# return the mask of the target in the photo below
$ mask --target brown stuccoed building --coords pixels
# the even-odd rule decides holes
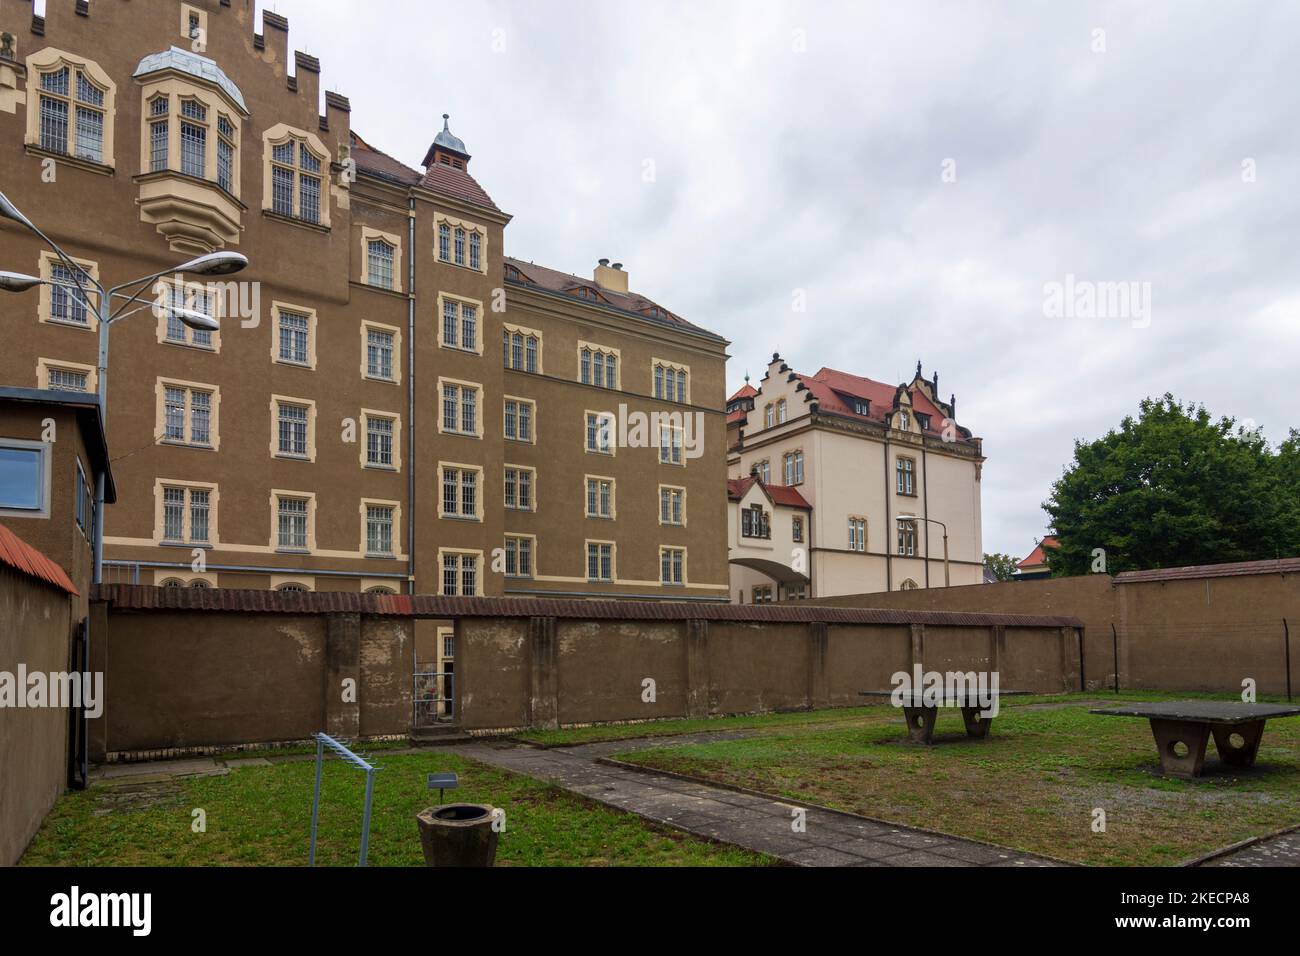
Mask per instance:
[[[507,215],[473,176],[470,150],[443,121],[419,169],[397,161],[354,133],[348,99],[320,88],[320,62],[289,47],[288,21],[269,11],[255,24],[252,0],[49,0],[44,18],[18,0],[0,6],[0,190],[107,287],[219,249],[244,253],[250,267],[221,281],[145,292],[221,318],[220,332],[201,333],[149,308],[112,325],[106,426],[119,497],[106,516],[105,581],[173,586],[726,601],[727,591],[724,340],[630,289],[627,270],[603,260],[588,279],[505,256]],[[0,299],[5,346],[0,352],[0,383],[25,388],[96,389],[97,318],[58,285]],[[66,269],[35,237],[8,220],[0,222],[0,269],[66,280]],[[647,425],[635,413],[676,415]]]

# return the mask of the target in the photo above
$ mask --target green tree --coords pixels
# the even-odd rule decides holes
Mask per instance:
[[[991,572],[998,581],[1007,581],[1015,576],[1018,560],[1010,555],[1003,553],[985,553],[983,557],[984,568]]]
[[[1104,551],[1106,572],[1275,558],[1300,553],[1300,435],[1295,432],[1275,455],[1258,430],[1240,429],[1232,418],[1213,419],[1203,406],[1181,405],[1168,393],[1161,400],[1143,399],[1137,419],[1126,417],[1119,428],[1092,442],[1076,441],[1074,457],[1044,504],[1061,545],[1047,554],[1054,575],[1081,575],[1094,569],[1097,548]]]

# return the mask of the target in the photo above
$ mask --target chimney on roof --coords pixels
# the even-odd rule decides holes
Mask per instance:
[[[952,393],[950,397],[949,409],[951,418],[955,421],[956,417],[956,402],[955,393]]]
[[[623,269],[622,263],[617,263],[610,264],[608,259],[601,258],[594,272],[594,280],[601,288],[611,291],[625,294],[629,292],[628,275]]]

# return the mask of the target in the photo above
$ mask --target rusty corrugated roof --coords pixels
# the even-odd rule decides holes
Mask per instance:
[[[350,592],[286,592],[255,590],[169,588],[116,584],[97,587],[95,595],[118,609],[140,611],[199,610],[223,612],[306,614],[349,613],[436,618],[481,617],[546,617],[600,620],[694,620],[773,623],[881,624],[918,624],[967,626],[1080,627],[1082,621],[1071,616],[1027,615],[789,605],[692,604],[683,602],[645,602],[536,598],[448,597],[429,595],[390,595]]]
[[[1300,573],[1300,557],[1293,558],[1170,568],[1123,572],[1115,576],[1116,583],[1135,583],[1270,574]]]
[[[0,563],[29,576],[37,578],[74,596],[79,594],[64,569],[41,552],[23,541],[7,527],[0,525]]]

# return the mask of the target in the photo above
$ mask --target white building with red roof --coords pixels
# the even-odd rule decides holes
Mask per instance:
[[[982,441],[956,421],[956,396],[941,400],[937,373],[925,379],[920,362],[913,380],[896,386],[825,367],[812,376],[795,372],[776,354],[756,390],[748,384],[728,400],[731,599],[742,604],[804,596],[820,597],[983,582],[981,510]],[[770,536],[765,546],[744,535],[746,516],[752,532],[766,521]],[[801,540],[795,540],[796,516],[802,516]]]

